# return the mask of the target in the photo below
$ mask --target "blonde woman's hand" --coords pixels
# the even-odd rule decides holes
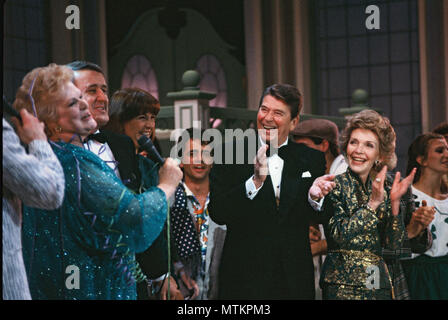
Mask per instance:
[[[416,172],[416,168],[414,168],[408,176],[404,179],[400,181],[401,176],[400,172],[397,172],[394,179],[390,194],[391,201],[399,201],[401,198],[406,192],[410,185],[411,185],[414,178]]]
[[[414,168],[408,176],[404,179],[400,181],[401,176],[400,172],[397,172],[394,179],[390,194],[391,203],[392,207],[392,215],[397,216],[399,212],[399,205],[401,197],[405,194],[409,187],[412,183],[416,172],[416,168]]]
[[[372,181],[372,190],[368,204],[371,209],[376,210],[379,206],[384,200],[384,187],[385,177],[386,179],[387,166],[384,166],[381,171],[377,174],[376,178]]]

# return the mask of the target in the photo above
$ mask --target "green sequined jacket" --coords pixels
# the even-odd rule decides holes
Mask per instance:
[[[346,172],[335,177],[336,186],[325,199],[330,202],[327,207],[333,212],[324,232],[327,236],[328,252],[323,268],[321,278],[321,287],[328,285],[346,285],[367,288],[366,283],[373,269],[378,271],[380,288],[391,288],[391,282],[387,266],[381,256],[382,248],[394,250],[400,249],[405,236],[405,229],[400,215],[394,217],[391,210],[390,195],[391,184],[386,181],[385,186],[385,199],[375,212],[367,205],[372,189],[370,177],[364,185],[358,175],[348,168]]]

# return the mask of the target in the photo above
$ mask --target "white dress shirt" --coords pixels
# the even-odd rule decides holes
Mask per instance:
[[[84,148],[94,153],[99,157],[114,171],[117,176],[121,179],[118,168],[118,164],[113,155],[112,151],[107,143],[102,143],[92,139],[90,139],[85,143],[84,144]],[[95,133],[99,133],[99,129]]]
[[[271,176],[271,180],[273,185],[273,190],[276,198],[279,199],[280,197],[280,193],[282,174],[284,164],[284,160],[279,157],[278,154],[275,154],[267,158],[268,170],[268,174]],[[253,180],[254,174],[246,181],[246,194],[248,198],[252,200],[258,192],[262,187],[264,183],[257,189]],[[288,145],[288,137],[283,144],[279,146],[279,148]],[[266,143],[259,138],[263,147]]]
[[[343,154],[339,154],[334,160],[330,168],[329,173],[330,174],[338,175],[343,173],[347,171],[348,165]]]
[[[280,199],[281,184],[282,174],[284,164],[284,160],[279,157],[277,153],[267,158],[268,166],[268,172],[271,176],[271,180],[273,185],[273,189],[276,199]],[[246,196],[251,200],[253,200],[257,194],[264,184],[264,183],[257,189],[253,180],[254,174],[245,182],[246,190]],[[319,212],[322,208],[324,197],[318,202],[311,199],[311,198],[308,192],[308,200],[313,209]],[[289,138],[286,139],[286,140],[279,148],[287,145]],[[262,147],[266,144],[266,143],[260,139]]]

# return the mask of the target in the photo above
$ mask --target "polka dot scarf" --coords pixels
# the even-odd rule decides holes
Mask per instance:
[[[187,198],[184,187],[181,183],[177,188],[175,194],[175,200],[171,210],[170,220],[171,226],[171,230],[175,247],[180,258],[185,267],[190,267],[193,274],[197,272],[201,264],[201,246],[195,226],[187,205]]]

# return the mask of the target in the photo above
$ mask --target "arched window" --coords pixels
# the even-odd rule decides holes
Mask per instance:
[[[200,90],[210,92],[218,94],[214,99],[210,101],[210,106],[225,107],[227,106],[227,89],[225,73],[216,57],[212,55],[204,55],[197,61],[197,70],[200,74],[201,78],[200,86]]]
[[[155,72],[150,63],[144,56],[140,55],[134,55],[128,62],[123,73],[122,80],[121,88],[125,88],[136,87],[147,91],[152,94],[155,98],[159,99],[158,90],[158,84]]]

